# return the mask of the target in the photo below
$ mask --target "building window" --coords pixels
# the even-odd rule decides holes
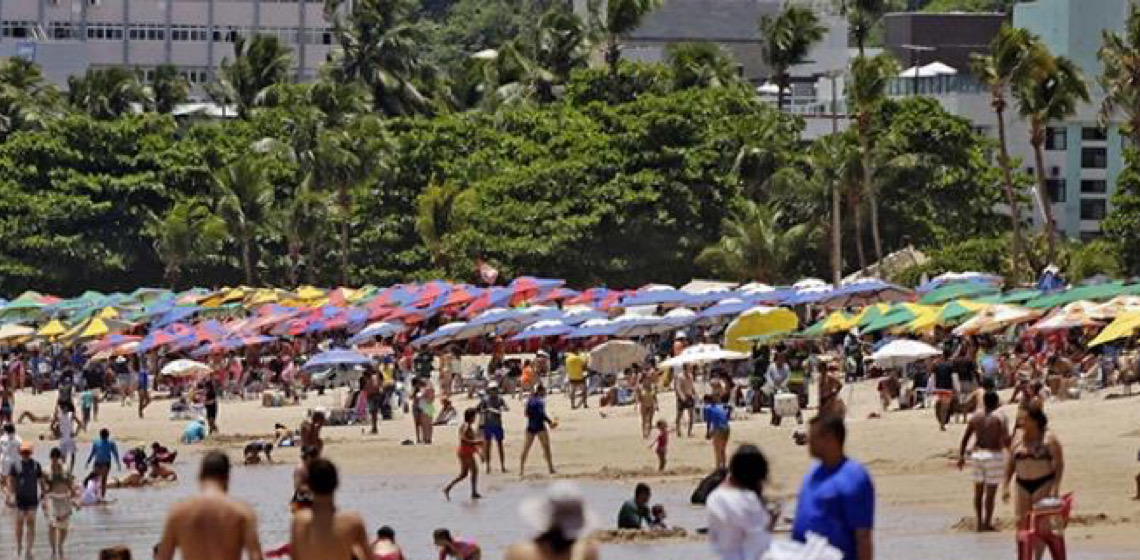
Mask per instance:
[[[1107,133],[1105,129],[1098,127],[1084,127],[1082,130],[1082,141],[1102,142],[1107,140]]]
[[[86,31],[86,36],[88,40],[97,41],[119,41],[123,39],[123,27],[120,25],[105,23],[93,22],[87,24]]]
[[[7,37],[19,39],[28,38],[33,36],[33,29],[36,23],[31,21],[4,21],[0,23],[0,37]]]
[[[66,40],[78,37],[78,33],[72,24],[67,22],[51,22],[49,25],[49,36],[55,40]]]
[[[144,23],[130,25],[129,38],[134,41],[163,41],[166,37],[166,30],[163,24]]]
[[[1107,168],[1107,149],[1102,147],[1097,148],[1082,148],[1082,153],[1081,157],[1082,163],[1082,168],[1089,169],[1103,169]]]
[[[1081,192],[1091,194],[1107,194],[1107,181],[1103,180],[1081,180]]]
[[[1058,203],[1065,202],[1066,198],[1066,179],[1047,179],[1045,183],[1047,193],[1052,203]]]
[[[1080,219],[1088,221],[1099,221],[1104,219],[1107,214],[1107,201],[1104,199],[1083,199],[1080,203]]]
[[[1045,149],[1051,151],[1063,151],[1067,149],[1067,131],[1065,128],[1055,127],[1049,127],[1046,131]]]

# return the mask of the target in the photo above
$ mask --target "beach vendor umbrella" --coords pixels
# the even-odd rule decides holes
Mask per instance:
[[[1129,312],[1120,315],[1111,323],[1104,328],[1089,344],[1090,347],[1097,346],[1120,339],[1131,337],[1140,327],[1140,312]]]
[[[386,338],[400,333],[407,329],[404,324],[384,322],[381,321],[372,323],[367,326],[355,335],[349,341],[350,344],[359,344],[377,338]]]
[[[728,350],[740,352],[751,350],[747,341],[740,339],[744,337],[774,334],[793,331],[798,328],[798,318],[792,311],[786,308],[778,307],[756,306],[746,311],[730,323],[725,332],[725,346]]]
[[[878,302],[893,302],[910,301],[914,297],[914,292],[906,288],[877,279],[861,279],[843,285],[826,298],[818,303],[825,305],[839,307],[846,307],[858,305],[865,305]]]
[[[575,307],[565,310],[561,320],[565,324],[572,326],[577,326],[590,320],[597,319],[608,319],[608,314],[587,307]]]
[[[930,305],[939,304],[953,300],[993,294],[1000,292],[1000,288],[992,284],[981,282],[963,282],[948,284],[928,292],[919,300],[919,303]]]
[[[536,277],[523,276],[513,280],[507,287],[511,293],[510,305],[517,305],[530,300],[543,293],[556,288],[560,287],[565,284],[565,280],[534,278]]]
[[[589,354],[589,369],[604,374],[620,374],[627,368],[634,364],[643,362],[648,354],[648,350],[641,345],[631,341],[623,340],[612,340],[599,345],[591,350]]]
[[[660,317],[627,314],[617,317],[610,322],[614,330],[613,335],[618,337],[627,338],[647,336],[660,332],[664,332],[674,330],[674,327],[665,325],[663,330],[655,330],[662,328],[662,321]]]
[[[924,342],[906,339],[896,339],[886,344],[873,353],[871,357],[876,364],[888,368],[901,368],[911,363],[942,355],[942,351]]]
[[[677,368],[686,365],[701,364],[722,361],[732,361],[748,359],[749,353],[726,350],[714,344],[698,344],[685,349],[682,353],[659,363],[659,368]]]
[[[676,308],[667,312],[662,319],[662,323],[670,328],[671,330],[689,325],[697,321],[699,317],[696,312],[686,308]]]
[[[160,371],[160,375],[183,378],[203,376],[212,372],[211,368],[205,364],[194,360],[184,359],[179,359],[166,364]]]
[[[439,346],[461,339],[456,337],[467,327],[468,323],[462,321],[458,321],[443,325],[435,331],[426,335],[421,336],[411,341],[412,346],[416,347],[433,346]]]
[[[1013,325],[1029,322],[1039,318],[1043,313],[1042,311],[1013,305],[997,304],[979,312],[973,317],[960,325],[953,331],[956,336],[964,336],[996,332]]]
[[[546,337],[551,336],[561,336],[567,334],[575,329],[557,320],[547,320],[534,323],[526,327],[523,331],[509,339],[515,341]]]
[[[612,321],[605,319],[591,319],[579,325],[577,329],[566,335],[569,338],[587,338],[595,336],[611,336],[616,331]]]
[[[35,330],[26,326],[15,324],[7,324],[0,326],[0,341],[4,341],[8,340],[21,338],[35,334]]]
[[[58,320],[52,320],[47,324],[36,332],[36,336],[46,338],[55,338],[67,332],[67,328],[63,323]]]
[[[750,300],[746,300],[739,298],[727,298],[701,311],[698,315],[698,324],[715,324],[720,322],[727,321],[745,311],[756,305]]]
[[[344,349],[335,349],[320,353],[312,357],[303,365],[303,369],[318,369],[339,366],[367,365],[371,363],[371,359],[367,356],[355,351]]]

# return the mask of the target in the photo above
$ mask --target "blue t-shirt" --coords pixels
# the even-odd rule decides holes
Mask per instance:
[[[145,391],[149,390],[149,374],[146,369],[140,369],[138,373],[138,389],[141,391]]]
[[[96,464],[102,464],[109,465],[114,460],[118,465],[119,457],[116,444],[110,440],[98,439],[92,442],[91,452],[87,461],[89,465],[93,459]]]
[[[728,411],[723,404],[710,404],[705,407],[704,414],[705,421],[710,429],[729,429],[729,415]]]
[[[855,530],[873,528],[875,495],[873,483],[869,474],[861,464],[846,457],[838,467],[829,469],[819,462],[815,463],[804,477],[798,498],[792,535],[795,540],[805,542],[807,532],[813,532],[827,538],[830,544],[842,551],[844,560],[857,560]]]

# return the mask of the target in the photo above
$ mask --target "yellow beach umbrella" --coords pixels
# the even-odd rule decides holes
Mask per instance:
[[[40,337],[51,338],[59,336],[67,332],[67,328],[63,323],[58,320],[52,320],[38,331],[35,334]]]
[[[751,350],[751,344],[742,338],[760,336],[792,331],[798,328],[798,318],[792,311],[786,308],[778,307],[757,306],[746,311],[730,323],[725,332],[725,348],[731,351],[744,352]]]
[[[858,315],[849,315],[842,311],[835,311],[824,319],[823,330],[824,334],[833,334],[851,330],[857,323],[858,319]]]
[[[296,292],[297,299],[304,301],[313,301],[325,297],[326,293],[324,290],[310,286],[301,286]]]
[[[108,306],[104,308],[98,313],[97,317],[104,319],[113,319],[118,318],[119,314],[118,311],[113,308]]]
[[[1140,312],[1128,312],[1120,315],[1111,323],[1105,327],[1097,337],[1089,343],[1090,347],[1095,346],[1123,338],[1126,338],[1133,335],[1140,326]]]

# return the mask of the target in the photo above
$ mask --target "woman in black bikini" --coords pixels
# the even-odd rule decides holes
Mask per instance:
[[[1002,496],[1004,501],[1008,502],[1010,495],[1009,481],[1016,475],[1016,495],[1015,510],[1020,528],[1033,505],[1044,498],[1058,496],[1064,470],[1063,450],[1059,441],[1051,431],[1047,431],[1048,419],[1040,407],[1029,407],[1021,423],[1021,431],[1015,436],[1007,464]]]

